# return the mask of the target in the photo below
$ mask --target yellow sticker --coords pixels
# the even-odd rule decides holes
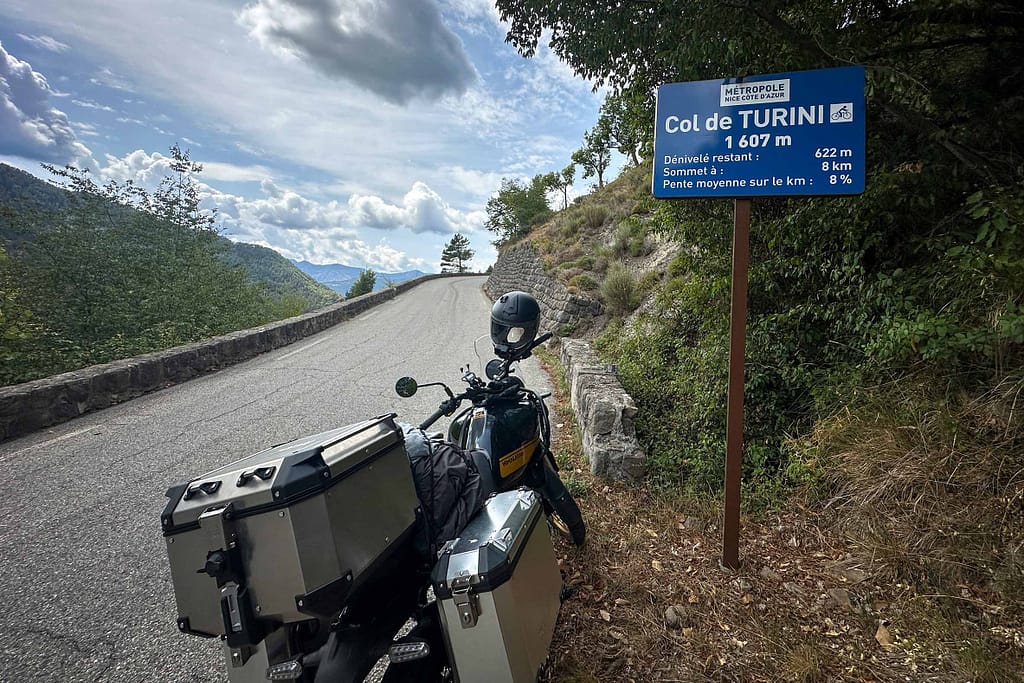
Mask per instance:
[[[518,448],[503,456],[499,460],[499,466],[500,476],[503,478],[508,476],[522,467],[529,461],[533,454],[538,443],[538,438],[524,444]]]

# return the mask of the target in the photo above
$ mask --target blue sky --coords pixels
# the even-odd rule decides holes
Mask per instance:
[[[489,0],[255,0],[247,4],[207,0],[154,0],[116,3],[97,0],[5,0],[0,6],[0,160],[45,177],[40,162],[90,167],[103,179],[129,179],[150,185],[163,175],[168,147],[176,141],[206,167],[201,179],[207,204],[219,208],[222,230],[234,239],[271,246],[291,258],[395,271],[409,269],[436,270],[443,246],[457,230],[469,236],[481,268],[495,259],[490,234],[483,228],[485,203],[505,176],[523,177],[563,168],[596,119],[602,96],[544,47],[534,59],[524,59],[504,42],[505,30]],[[575,195],[588,190],[578,179]]]

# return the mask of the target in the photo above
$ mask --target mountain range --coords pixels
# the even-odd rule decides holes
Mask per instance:
[[[300,270],[320,283],[329,287],[340,294],[344,295],[359,276],[363,269],[341,264],[324,264],[320,265],[300,260],[290,261]],[[376,272],[375,290],[383,289],[389,284],[396,284],[427,274],[419,270],[412,270],[392,273]]]

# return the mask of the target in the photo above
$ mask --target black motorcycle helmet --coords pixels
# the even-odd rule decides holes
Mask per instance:
[[[490,336],[497,355],[504,358],[512,357],[527,348],[535,338],[539,327],[540,307],[535,298],[529,294],[521,291],[512,291],[501,296],[492,307]]]

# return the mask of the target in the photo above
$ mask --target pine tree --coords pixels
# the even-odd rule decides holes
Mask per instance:
[[[346,294],[346,298],[351,298],[372,292],[376,283],[376,274],[372,269],[368,269],[361,272],[357,279],[350,288]]]
[[[470,243],[468,238],[458,233],[456,233],[443,249],[441,260],[441,268],[442,272],[464,273],[467,268],[466,262],[473,258],[475,251],[469,247]]]

